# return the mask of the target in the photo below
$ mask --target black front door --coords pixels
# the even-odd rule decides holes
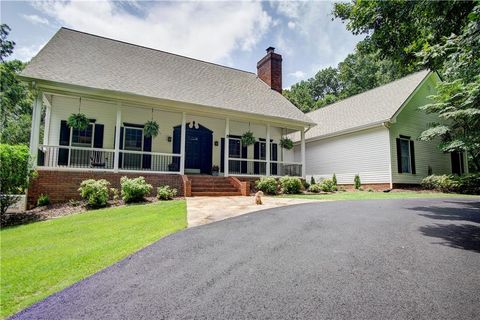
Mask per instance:
[[[186,128],[185,151],[185,169],[198,169],[201,173],[210,174],[212,167],[212,154],[213,136],[212,131],[205,127],[198,125],[198,129],[196,129],[194,124],[191,129],[188,123]],[[173,153],[180,153],[181,133],[181,126],[174,127],[173,140]]]

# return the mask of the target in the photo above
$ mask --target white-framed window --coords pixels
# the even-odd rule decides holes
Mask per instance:
[[[141,151],[143,151],[143,129],[139,128],[131,127],[124,127],[124,150]]]

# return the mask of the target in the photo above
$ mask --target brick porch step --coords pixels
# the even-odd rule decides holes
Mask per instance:
[[[240,190],[236,186],[231,183],[229,178],[225,177],[211,176],[189,175],[188,178],[191,182],[191,190],[192,196],[240,196],[241,194]]]
[[[204,192],[193,192],[192,190],[192,196],[213,196],[211,197],[218,196],[241,196],[241,195],[240,191],[232,192],[222,192],[218,191]]]

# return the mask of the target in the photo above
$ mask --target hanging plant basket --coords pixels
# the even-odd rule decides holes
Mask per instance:
[[[78,112],[80,113],[72,114],[67,118],[67,123],[69,127],[81,130],[83,130],[87,128],[90,122],[90,121],[86,116],[85,114]]]
[[[293,148],[293,141],[289,138],[285,137],[280,139],[280,145],[283,149],[290,150]]]
[[[241,141],[244,146],[248,146],[254,144],[256,140],[252,132],[249,130],[242,135],[241,140]]]
[[[159,133],[159,125],[156,121],[150,120],[151,121],[147,121],[144,126],[144,135],[147,137],[156,137]]]

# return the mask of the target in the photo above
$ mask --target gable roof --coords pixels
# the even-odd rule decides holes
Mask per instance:
[[[43,80],[92,88],[132,94],[155,98],[188,103],[296,121],[305,124],[313,124],[311,120],[279,93],[273,90],[253,73],[239,70],[178,55],[85,33],[65,28],[61,28],[39,53],[34,57],[20,75],[26,80]]]
[[[346,132],[357,131],[376,124],[380,125],[384,122],[390,121],[396,114],[416,89],[431,73],[427,70],[423,70],[384,85],[350,97],[324,107],[318,109],[307,114],[317,125],[306,132],[306,139],[311,139],[331,136]],[[295,134],[294,139],[299,141],[299,135]]]

